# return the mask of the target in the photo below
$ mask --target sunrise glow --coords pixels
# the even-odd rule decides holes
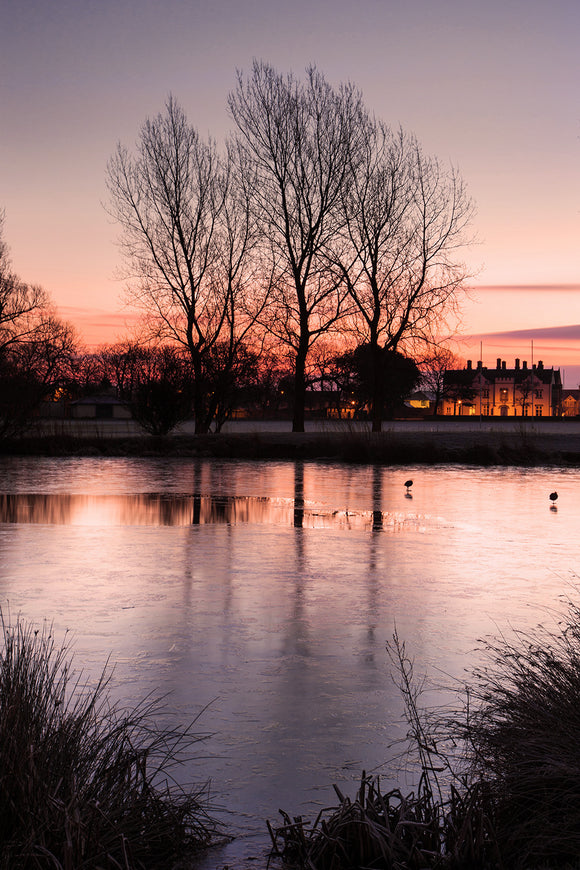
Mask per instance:
[[[314,61],[332,83],[351,80],[362,89],[366,103],[377,116],[416,135],[426,152],[458,167],[477,206],[472,245],[462,256],[473,276],[474,292],[465,305],[459,354],[476,358],[482,342],[486,358],[522,356],[531,339],[548,365],[578,366],[580,208],[578,188],[577,47],[580,6],[564,0],[547,7],[542,2],[484,5],[449,0],[424,6],[363,3],[257,3],[250,8],[223,0],[202,7],[171,0],[162,8],[132,0],[73,8],[59,0],[51,4],[12,4],[3,17],[0,46],[11,85],[0,94],[3,124],[0,167],[0,208],[6,212],[5,233],[15,271],[25,280],[46,287],[62,316],[73,323],[89,348],[125,337],[135,326],[137,315],[125,305],[118,232],[106,210],[105,170],[119,140],[131,148],[145,119],[160,112],[169,92],[175,95],[202,136],[210,133],[222,147],[231,128],[225,100],[235,83],[236,69],[246,70],[255,56],[298,74]]]

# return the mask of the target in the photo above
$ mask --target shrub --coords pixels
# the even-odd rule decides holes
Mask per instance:
[[[292,819],[284,812],[282,826],[270,830],[274,853],[291,866],[316,870],[356,870],[360,868],[445,868],[449,870],[548,870],[580,868],[580,606],[568,601],[567,616],[552,628],[541,626],[529,633],[520,632],[483,641],[484,666],[472,671],[470,684],[460,694],[460,710],[423,710],[419,707],[422,687],[413,676],[413,664],[396,633],[388,647],[406,707],[408,749],[414,756],[419,784],[415,792],[404,794],[398,789],[383,793],[378,779],[363,778],[355,800],[346,799],[337,789],[340,805],[322,812],[311,827],[299,817]]]
[[[510,866],[563,866],[569,862],[577,866],[580,853],[580,608],[569,600],[565,618],[553,628],[539,626],[530,633],[516,632],[511,636],[486,641],[487,666],[474,672],[471,690],[472,714],[464,719],[458,733],[466,741],[473,776],[483,778],[488,784],[494,809],[496,834],[504,855],[512,862]]]
[[[92,688],[75,673],[66,643],[56,645],[51,628],[36,629],[19,619],[11,626],[0,612],[4,644],[0,656],[0,869],[57,868],[61,870],[167,868],[209,844],[218,829],[208,813],[206,787],[188,791],[176,785],[170,773],[199,739],[188,728],[184,731],[160,729],[155,721],[162,702],[148,698],[127,712],[110,703],[107,692],[111,674],[107,666]]]

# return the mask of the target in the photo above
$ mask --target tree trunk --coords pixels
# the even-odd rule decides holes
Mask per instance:
[[[383,388],[380,349],[377,338],[373,336],[371,341],[372,353],[372,387],[371,408],[372,432],[381,432],[382,428],[383,406]]]
[[[305,377],[306,351],[299,349],[296,356],[295,366],[294,389],[294,403],[292,432],[304,432],[305,402],[305,394],[306,390]]]
[[[194,379],[194,389],[193,404],[195,427],[195,434],[206,434],[209,430],[208,413],[207,415],[205,390],[203,386],[203,376],[201,359],[197,356],[193,359]]]
[[[194,403],[195,434],[207,434],[209,430],[209,426],[204,411],[203,404]]]

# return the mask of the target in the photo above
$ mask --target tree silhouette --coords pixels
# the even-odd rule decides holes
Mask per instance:
[[[341,315],[344,292],[341,278],[329,267],[326,252],[338,228],[338,209],[349,163],[355,164],[362,141],[361,121],[363,109],[361,94],[349,84],[334,90],[315,67],[308,67],[304,81],[297,80],[291,73],[285,77],[265,62],[255,61],[249,75],[238,74],[237,89],[229,95],[228,105],[237,128],[235,140],[238,154],[253,171],[252,203],[269,256],[269,301],[267,317],[263,322],[276,339],[291,348],[294,358],[294,398],[293,431],[304,431],[304,414],[307,356],[314,342],[331,329]]]
[[[461,178],[453,168],[446,169],[434,158],[426,156],[415,138],[400,131],[394,133],[383,123],[369,117],[365,122],[363,159],[348,163],[348,182],[342,189],[343,223],[341,233],[335,241],[335,261],[345,280],[354,306],[353,330],[369,348],[371,363],[378,370],[383,365],[381,348],[417,356],[421,347],[436,345],[449,313],[456,309],[458,296],[467,276],[466,268],[457,259],[459,249],[467,242],[466,231],[473,209]],[[381,397],[371,397],[371,412],[374,431],[381,431],[380,411]],[[378,375],[373,379],[377,390],[381,381]]]
[[[359,411],[365,405],[371,406],[373,411],[378,411],[382,420],[383,415],[389,418],[393,416],[396,408],[401,406],[420,380],[421,373],[413,360],[396,351],[385,348],[378,348],[379,365],[377,365],[377,351],[368,344],[363,344],[338,358],[338,365],[344,376],[343,391],[350,391],[357,399]]]
[[[57,390],[70,379],[73,356],[76,350],[76,337],[73,328],[57,317],[47,293],[40,287],[24,283],[12,270],[7,246],[3,237],[4,214],[0,212],[0,437],[20,435],[30,424],[41,403],[55,397]]]
[[[256,292],[251,280],[249,254],[256,240],[245,188],[250,178],[235,171],[228,155],[220,157],[212,140],[204,141],[189,123],[181,107],[170,96],[164,113],[143,124],[134,158],[121,144],[108,165],[107,183],[110,195],[110,211],[121,226],[121,242],[129,267],[129,298],[146,314],[141,336],[155,342],[162,340],[185,347],[190,357],[194,375],[194,414],[197,433],[207,431],[211,422],[207,401],[205,368],[207,356],[218,342],[227,342],[232,359],[257,314],[252,305]]]

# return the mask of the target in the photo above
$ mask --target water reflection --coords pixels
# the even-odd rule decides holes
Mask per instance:
[[[0,524],[34,524],[104,526],[185,526],[211,524],[225,525],[254,524],[289,525],[297,529],[308,528],[330,528],[380,531],[388,528],[393,531],[405,524],[415,524],[415,519],[396,512],[386,513],[380,509],[380,489],[375,490],[373,510],[333,510],[324,504],[306,503],[304,496],[304,470],[301,463],[296,464],[294,486],[294,499],[288,498],[188,494],[148,493],[129,495],[93,495],[50,493],[0,493]]]
[[[381,531],[383,527],[382,496],[382,477],[381,468],[375,464],[372,471],[372,499],[373,503],[372,522],[372,531]]]
[[[294,478],[294,521],[293,523],[295,528],[303,528],[304,522],[304,510],[305,506],[304,499],[304,465],[302,461],[297,461],[295,465]]]
[[[37,623],[49,618],[59,635],[70,628],[82,668],[98,674],[106,657],[115,663],[115,696],[128,704],[151,692],[168,692],[170,720],[188,724],[202,709],[201,729],[213,733],[206,754],[183,773],[187,780],[213,779],[217,801],[232,811],[238,830],[265,832],[264,818],[275,819],[277,806],[312,817],[334,800],[334,781],[351,794],[363,768],[389,774],[390,743],[403,733],[401,700],[393,683],[385,645],[395,625],[415,658],[416,674],[434,674],[438,685],[476,663],[475,640],[510,623],[521,629],[535,624],[559,599],[580,559],[576,542],[580,516],[580,469],[521,470],[427,467],[397,468],[312,463],[120,459],[3,459],[0,467],[0,503],[0,605]],[[549,510],[549,495],[557,487],[559,512]],[[406,499],[404,480],[414,477],[413,500]],[[219,866],[241,864],[224,858]]]

